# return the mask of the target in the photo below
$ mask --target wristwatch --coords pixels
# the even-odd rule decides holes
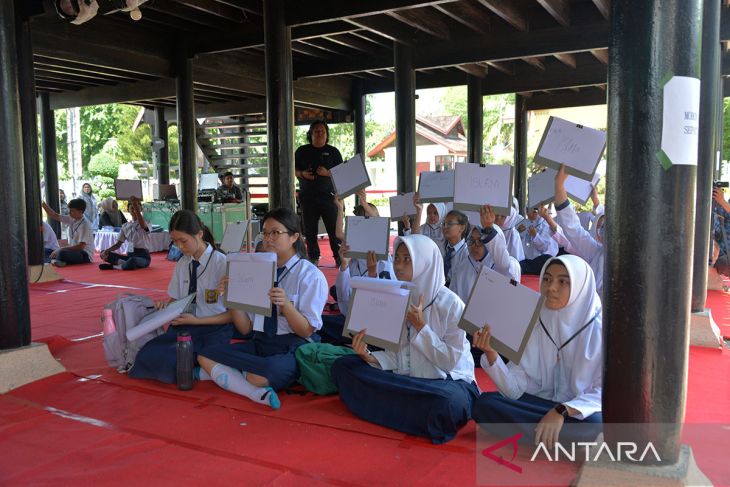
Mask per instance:
[[[554,409],[557,413],[561,414],[564,418],[568,418],[570,416],[567,407],[563,404],[558,404],[558,405],[554,407]]]

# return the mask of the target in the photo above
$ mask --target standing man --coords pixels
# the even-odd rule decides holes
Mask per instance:
[[[340,242],[335,233],[337,214],[337,207],[333,200],[335,191],[331,178],[330,169],[343,162],[342,157],[338,149],[328,144],[329,138],[329,132],[327,124],[323,121],[315,121],[310,126],[307,136],[308,144],[299,147],[295,153],[295,174],[300,183],[299,200],[300,204],[309,260],[317,266],[321,252],[317,241],[318,221],[321,216],[329,237],[330,244],[337,266],[340,267],[339,250]]]

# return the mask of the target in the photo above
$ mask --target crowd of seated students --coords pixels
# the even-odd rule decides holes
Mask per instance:
[[[471,418],[487,429],[498,423],[533,424],[525,433],[528,439],[550,443],[558,440],[564,423],[581,423],[600,427],[603,353],[600,287],[603,255],[603,216],[597,214],[591,231],[583,228],[564,191],[565,172],[560,170],[555,181],[557,214],[554,219],[545,207],[530,210],[525,228],[514,227],[522,220],[513,208],[507,218],[499,218],[489,205],[480,209],[480,226],[470,225],[466,215],[437,204],[428,204],[426,224],[419,224],[423,207],[415,195],[418,215],[405,234],[394,241],[392,256],[380,261],[373,253],[365,259],[348,259],[346,240],[341,247],[336,290],[342,312],[351,296],[350,280],[357,276],[410,281],[416,298],[408,308],[404,333],[397,351],[370,349],[364,340],[364,330],[347,342],[355,353],[336,359],[330,371],[343,403],[356,417],[439,443],[450,441]],[[227,281],[224,255],[215,248],[207,228],[196,215],[183,209],[173,216],[169,229],[172,240],[184,255],[175,266],[168,290],[171,299],[157,304],[160,309],[173,300],[195,293],[194,306],[173,322],[166,332],[146,344],[139,353],[129,377],[175,383],[175,342],[178,331],[191,333],[196,360],[196,379],[214,381],[219,387],[275,410],[282,406],[278,393],[298,380],[299,372],[294,352],[303,344],[331,341],[342,333],[343,320],[327,323],[322,314],[329,292],[324,274],[307,259],[300,221],[291,210],[280,208],[271,210],[262,220],[261,251],[276,253],[277,283],[269,292],[272,310],[270,318],[229,308],[223,304]],[[492,347],[490,326],[488,322],[471,338],[458,326],[473,280],[483,265],[518,281],[523,273],[539,272],[540,290],[545,299],[536,328],[530,337],[519,364],[506,361]],[[475,367],[482,367],[500,392],[481,392],[475,378]],[[361,191],[358,213],[377,217],[377,210]],[[342,239],[343,204],[338,199],[337,235]],[[234,330],[248,339],[231,342]],[[557,255],[559,245],[575,255]]]

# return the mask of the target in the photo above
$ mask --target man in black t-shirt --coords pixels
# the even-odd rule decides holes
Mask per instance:
[[[323,121],[316,121],[310,125],[307,137],[309,144],[301,146],[295,151],[295,173],[300,182],[299,199],[309,260],[317,265],[320,255],[320,249],[317,241],[318,221],[321,216],[328,234],[332,251],[336,262],[339,268],[339,250],[340,242],[335,233],[337,214],[337,208],[333,199],[335,191],[329,169],[343,162],[339,149],[327,144],[329,137],[328,125]]]

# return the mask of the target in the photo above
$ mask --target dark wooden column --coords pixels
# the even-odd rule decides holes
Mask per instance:
[[[711,216],[713,169],[716,160],[717,148],[717,112],[723,104],[719,97],[720,69],[720,0],[704,0],[702,30],[701,79],[702,84],[700,109],[696,207],[691,310],[695,312],[704,312],[706,303],[708,264],[710,248],[712,220]]]
[[[415,112],[415,72],[413,68],[413,59],[412,47],[396,42],[394,46],[396,128],[396,140],[397,190],[402,193],[416,191],[415,170],[416,159]]]
[[[0,207],[3,213],[3,230],[0,234],[0,298],[0,350],[16,348],[29,345],[31,337],[29,295],[27,275],[26,234],[26,222],[24,188],[22,125],[20,111],[16,25],[13,1],[1,1],[0,6],[0,100],[0,172],[3,178],[3,189],[0,193]]]
[[[528,119],[527,100],[525,96],[516,93],[515,100],[515,120],[514,143],[514,194],[518,201],[521,214],[525,214],[527,199],[527,153]]]
[[[165,116],[165,109],[162,107],[156,107],[154,117],[154,138],[162,141],[162,146],[156,150],[158,162],[158,184],[169,184],[169,154],[168,131],[168,125]]]
[[[669,429],[640,425],[619,437],[609,428],[605,429],[606,440],[612,443],[622,441],[652,442],[664,463],[675,463],[678,458],[686,395],[695,202],[697,167],[693,165],[663,164],[658,155],[662,149],[664,82],[673,76],[699,78],[702,0],[613,0],[611,5],[608,80],[608,169],[606,254],[603,305],[603,326],[605,340],[605,370],[603,396],[604,423],[665,423]],[[636,217],[637,209],[641,209],[643,225],[626,224]],[[683,92],[671,98],[674,102],[690,98]],[[684,113],[696,113],[699,107],[683,106]],[[692,127],[691,117],[684,116],[683,127]],[[691,153],[684,162],[691,162]]]
[[[474,163],[486,162],[482,160],[483,148],[483,108],[482,79],[473,75],[467,75],[467,114],[468,120],[467,143],[467,162]]]
[[[197,173],[196,134],[194,105],[192,59],[182,50],[176,60],[176,96],[180,173],[181,201],[183,209],[197,211]]]
[[[366,144],[365,123],[366,101],[363,91],[363,84],[362,80],[358,79],[353,82],[352,95],[352,102],[354,121],[354,153],[361,153],[364,161],[366,157]]]
[[[23,164],[25,188],[25,200],[28,265],[42,265],[44,261],[43,237],[40,227],[42,222],[41,215],[40,174],[38,146],[38,126],[36,106],[36,96],[30,24],[28,19],[23,17],[16,9],[16,31],[18,66],[18,77],[23,144]]]
[[[47,204],[56,212],[60,214],[60,206],[56,140],[55,121],[54,111],[50,108],[49,93],[41,93],[38,97],[38,105],[40,114],[41,136],[45,186],[45,194],[44,198]],[[61,238],[61,229],[60,222],[52,219],[48,222],[56,234],[57,238]]]
[[[283,0],[264,0],[265,77],[266,81],[267,127],[269,203],[272,209],[278,207],[295,208],[293,145],[294,132],[293,87],[293,74],[291,48],[291,32],[285,21],[285,5]]]

